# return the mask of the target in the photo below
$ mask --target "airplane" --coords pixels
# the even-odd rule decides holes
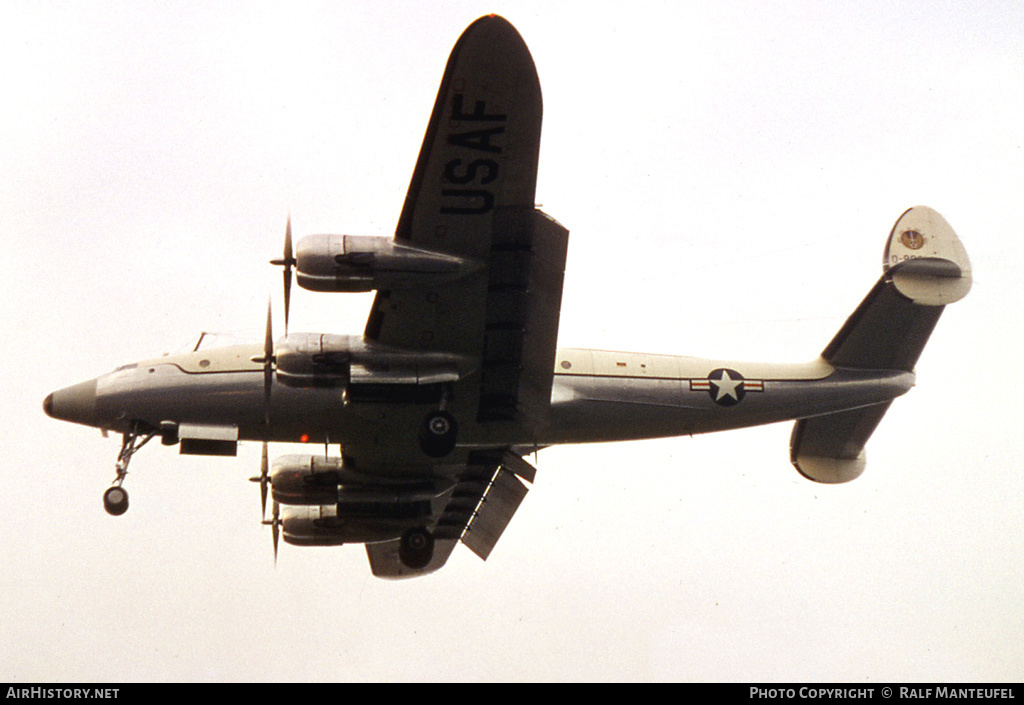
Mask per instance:
[[[438,570],[460,542],[486,560],[536,477],[527,455],[554,445],[681,436],[794,420],[789,459],[801,475],[818,483],[843,483],[857,478],[865,468],[864,446],[893,401],[914,387],[916,363],[945,306],[966,296],[971,286],[971,266],[964,247],[944,217],[926,206],[911,207],[898,218],[885,245],[882,277],[817,358],[802,364],[774,364],[556,347],[568,237],[568,230],[534,205],[542,109],[538,75],[526,44],[508,21],[492,14],[476,20],[462,33],[449,58],[394,236],[307,235],[293,248],[289,218],[282,257],[271,262],[283,268],[285,336],[274,341],[269,307],[263,344],[204,348],[202,337],[191,352],[139,361],[47,395],[43,407],[48,416],[123,435],[112,486],[104,493],[104,507],[115,517],[129,508],[124,482],[133,455],[154,437],[188,455],[234,456],[241,441],[262,442],[259,482],[264,523],[271,527],[276,562],[279,537],[298,547],[364,543],[373,575],[384,578],[414,577]],[[362,336],[287,332],[292,275],[302,288],[318,292],[376,292]],[[268,463],[269,442],[338,445],[341,454],[287,455]],[[273,501],[271,520],[266,518],[268,490]]]

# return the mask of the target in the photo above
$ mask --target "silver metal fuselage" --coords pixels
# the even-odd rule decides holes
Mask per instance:
[[[810,417],[887,402],[907,392],[914,384],[913,372],[835,368],[821,359],[805,364],[743,363],[672,356],[571,349],[558,351],[550,408],[543,422],[531,429],[519,424],[477,424],[471,419],[460,419],[459,448],[540,447],[561,444],[655,438],[711,432]],[[354,397],[352,384],[295,387],[273,381],[267,402],[260,346],[235,346],[154,359],[124,366],[98,378],[54,392],[45,402],[47,413],[58,418],[126,434],[136,423],[156,429],[166,422],[237,428],[237,440],[330,443],[373,449],[384,467],[392,453],[409,457],[399,438],[416,439],[408,432],[430,404]],[[414,398],[417,384],[377,384],[382,391]],[[473,374],[453,384],[455,403],[462,385],[474,385]]]

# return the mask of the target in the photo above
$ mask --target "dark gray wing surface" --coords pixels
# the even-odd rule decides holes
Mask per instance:
[[[479,263],[460,279],[424,286],[378,291],[363,335],[369,341],[410,350],[451,353],[471,361],[472,372],[452,385],[446,408],[458,420],[461,435],[468,425],[515,423],[522,429],[537,428],[549,408],[568,231],[534,206],[542,111],[540,87],[532,58],[517,31],[501,17],[489,16],[476,21],[462,34],[449,59],[395,233],[395,242]],[[528,491],[534,469],[510,448],[470,449],[458,447],[445,461],[459,465],[455,486],[429,527],[435,536],[434,560],[422,569],[410,569],[400,562],[398,540],[366,545],[373,575],[388,578],[408,577],[439,569],[460,541],[485,560]]]
[[[482,347],[489,265],[508,265],[493,254],[495,244],[530,243],[541,123],[541,96],[536,71],[526,46],[514,28],[500,17],[484,17],[472,24],[457,42],[448,62],[396,230],[395,241],[488,264],[482,271],[440,288],[378,292],[365,332],[367,339],[406,348],[479,354]]]

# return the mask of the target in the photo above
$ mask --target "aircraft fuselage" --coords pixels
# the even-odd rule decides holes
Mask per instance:
[[[544,422],[533,429],[516,423],[476,425],[472,419],[460,419],[459,448],[519,447],[654,438],[704,433],[809,417],[891,401],[914,386],[914,373],[889,370],[836,369],[821,359],[805,364],[741,363],[676,356],[571,349],[558,351],[550,409]],[[337,443],[362,447],[380,445],[379,454],[395,448],[394,439],[415,434],[394,432],[411,426],[438,399],[443,383],[356,383],[348,379],[305,386],[273,383],[266,403],[260,346],[236,346],[154,359],[124,366],[104,376],[55,392],[45,402],[47,412],[54,417],[125,434],[136,424],[152,429],[171,428],[185,424],[236,429],[238,441]],[[472,372],[450,385],[453,397],[477,384]]]

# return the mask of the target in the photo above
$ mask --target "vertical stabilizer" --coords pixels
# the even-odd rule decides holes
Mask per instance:
[[[897,221],[893,228],[885,250],[883,269],[899,293],[919,305],[940,306],[958,301],[968,293],[972,284],[971,265],[965,249],[950,225],[939,213],[928,207],[918,206],[906,211]]]

